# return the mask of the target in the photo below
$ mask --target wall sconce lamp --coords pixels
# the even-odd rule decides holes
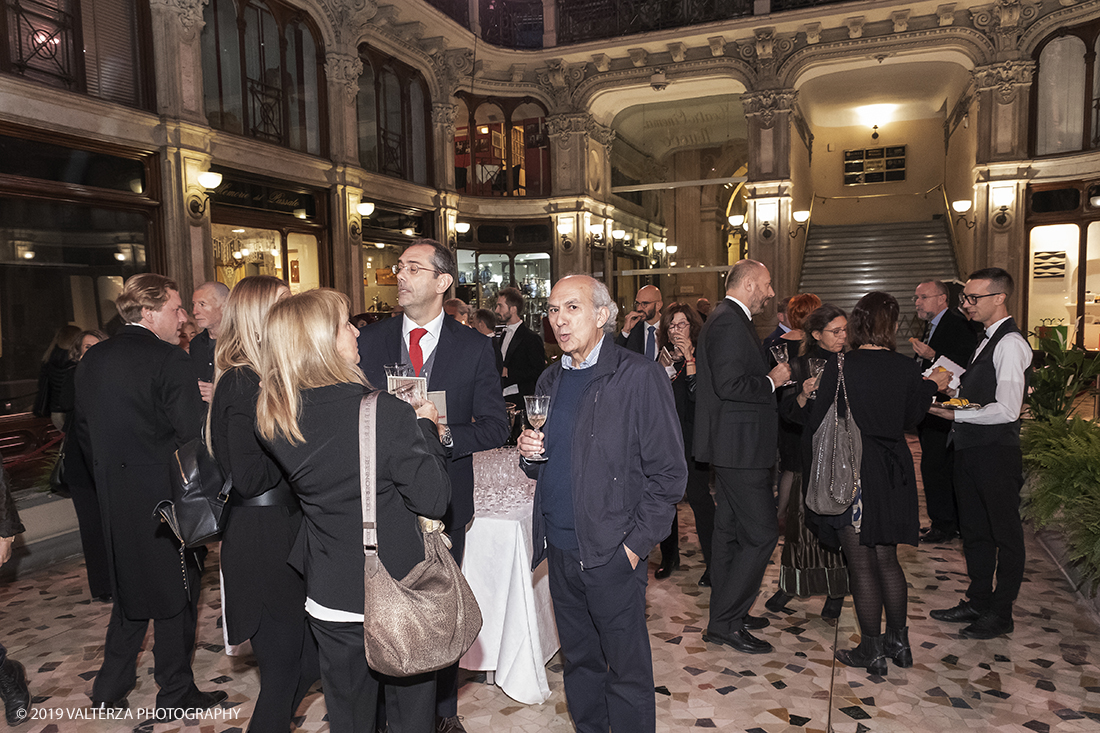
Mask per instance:
[[[471,224],[468,222],[457,221],[454,226],[454,230],[451,235],[449,240],[450,248],[453,250],[457,248],[457,239],[456,234],[461,235],[467,234],[471,228]]]
[[[653,243],[653,248],[658,252],[662,252],[666,251],[666,243],[663,241],[657,241]]]
[[[573,230],[572,220],[568,218],[562,218],[558,220],[557,229],[559,236],[562,249],[567,252],[572,250],[574,244],[570,236]]]
[[[604,225],[594,223],[588,225],[586,244],[589,246],[598,246],[604,244]]]
[[[879,127],[876,123],[874,126],[873,124],[871,138],[876,141],[879,137],[879,133],[878,131]]]
[[[735,229],[744,227],[745,222],[745,215],[730,215],[727,220],[730,226]]]
[[[968,199],[966,200],[956,200],[951,203],[952,210],[959,215],[956,220],[955,225],[965,224],[968,229],[973,229],[976,225],[976,221],[972,221],[964,215],[972,208],[972,201]]]
[[[1015,185],[1008,185],[1006,186],[998,186],[992,188],[991,193],[992,205],[999,210],[993,219],[993,223],[1002,229],[1008,225],[1010,218],[1008,214],[1008,210],[1015,201]]]
[[[792,213],[792,219],[797,223],[797,227],[788,233],[790,238],[793,239],[801,233],[806,231],[807,227],[807,223],[810,217],[810,212],[807,210],[800,210]]]
[[[188,208],[192,216],[197,219],[201,218],[205,212],[211,194],[217,187],[221,185],[223,178],[222,174],[209,171],[198,174],[198,181],[199,185],[203,190],[205,195],[199,194],[192,194],[188,200]]]
[[[665,248],[666,253],[670,256],[674,255],[678,250],[678,245],[672,244],[668,244]]]
[[[621,243],[625,240],[627,235],[625,230],[620,228],[612,229],[611,235],[613,240],[617,243]]]
[[[361,202],[356,205],[356,212],[359,218],[352,218],[348,228],[352,239],[357,240],[360,238],[362,230],[361,223],[361,218],[368,218],[375,211],[375,204],[372,202]]]

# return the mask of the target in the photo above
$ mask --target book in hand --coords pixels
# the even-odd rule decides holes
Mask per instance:
[[[428,399],[427,384],[426,377],[387,376],[387,388],[390,393],[411,404],[415,409]]]

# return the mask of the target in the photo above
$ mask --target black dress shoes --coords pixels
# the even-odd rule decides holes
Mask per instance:
[[[773,648],[771,644],[752,635],[748,630],[743,628],[729,635],[713,632],[708,629],[701,635],[704,641],[711,643],[728,646],[739,652],[750,654],[763,654],[772,652]]]
[[[663,559],[659,567],[655,572],[654,576],[657,580],[668,578],[671,574],[673,570],[679,569],[680,565],[679,557],[677,557],[671,561],[669,560]]]
[[[23,665],[11,659],[6,659],[0,669],[0,697],[4,701],[5,715],[8,725],[13,727],[27,720],[31,702],[31,698]]]
[[[709,568],[708,566],[704,571],[697,584],[701,587],[711,587],[711,578]]]
[[[1014,623],[1011,617],[1005,618],[992,613],[985,613],[973,623],[963,628],[960,633],[963,637],[971,639],[987,640],[1011,633],[1014,629]]]
[[[940,544],[952,541],[958,537],[958,533],[954,531],[946,531],[934,528],[931,528],[921,536],[920,540],[922,543],[935,544]]]
[[[770,624],[769,618],[746,615],[743,619],[743,625],[745,629],[756,630],[767,628]]]
[[[436,730],[442,733],[467,733],[461,721],[461,716],[456,715],[448,718],[438,718],[437,723]]]
[[[128,698],[122,698],[118,700],[112,701],[92,700],[91,707],[95,709],[118,710],[125,710],[129,708]]]
[[[822,618],[835,620],[839,618],[841,614],[844,602],[844,596],[835,597],[828,596],[824,604],[821,613]]]
[[[777,590],[765,603],[766,609],[774,613],[780,613],[786,610],[786,605],[793,597],[781,590]]]
[[[956,623],[972,623],[978,620],[982,615],[980,611],[973,607],[969,601],[965,600],[959,602],[956,606],[949,609],[933,610],[930,613],[931,618],[941,621]]]

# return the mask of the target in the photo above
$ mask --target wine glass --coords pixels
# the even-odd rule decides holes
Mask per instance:
[[[817,378],[822,374],[827,363],[826,359],[817,357],[819,358],[809,358],[808,361],[809,374],[810,378]],[[811,393],[811,397],[816,397],[816,389]]]
[[[778,364],[788,364],[789,359],[789,355],[785,344],[778,344],[770,347],[770,353]],[[794,384],[793,380],[789,379],[779,386],[781,387]]]
[[[534,430],[540,430],[545,423],[547,418],[550,400],[549,395],[531,395],[525,397],[527,421]],[[528,462],[538,462],[548,460],[544,453],[536,456],[528,457]]]

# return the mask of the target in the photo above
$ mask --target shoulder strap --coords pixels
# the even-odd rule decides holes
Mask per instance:
[[[363,537],[364,551],[368,565],[377,562],[376,487],[376,442],[375,438],[376,418],[376,410],[379,393],[377,390],[363,396],[360,406],[359,419],[359,444],[361,500],[363,523]]]

